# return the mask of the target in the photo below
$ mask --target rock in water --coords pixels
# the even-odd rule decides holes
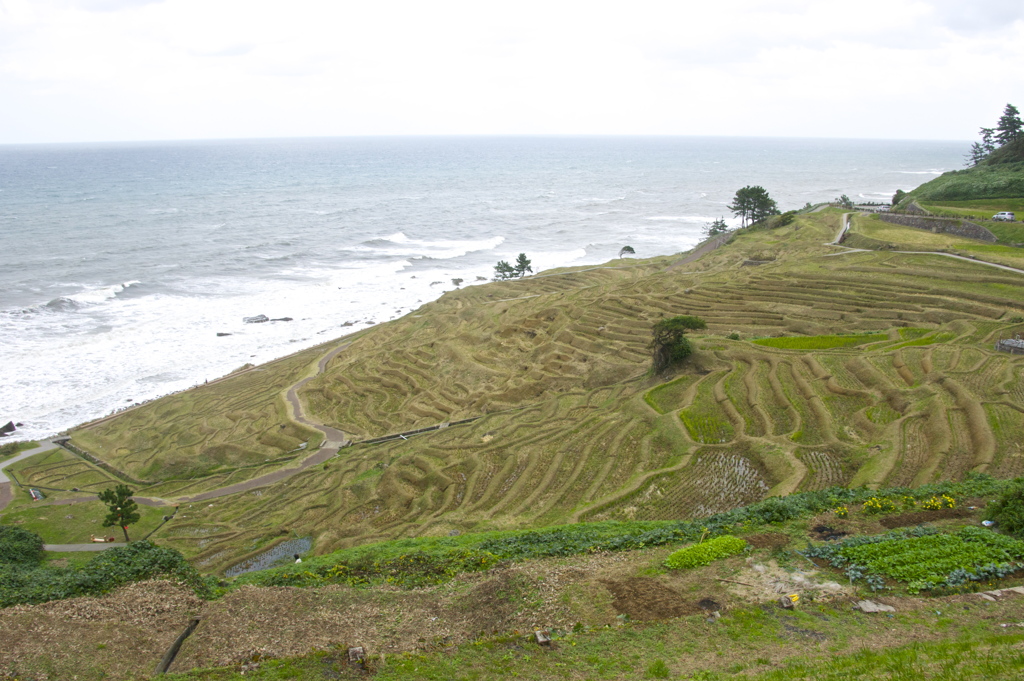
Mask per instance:
[[[12,433],[17,429],[13,421],[9,421],[6,425],[0,427],[0,434],[6,435],[7,434]]]
[[[284,317],[280,318],[272,319],[269,321],[276,322],[281,321],[285,322],[289,322],[293,320],[293,318],[289,317]]]
[[[251,324],[258,323],[264,323],[270,321],[266,315],[261,314],[253,317],[244,317],[242,322]]]
[[[217,332],[216,336],[217,335],[219,337],[223,337],[232,335],[231,333],[221,332]]]

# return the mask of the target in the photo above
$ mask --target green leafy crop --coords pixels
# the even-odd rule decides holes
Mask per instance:
[[[702,543],[683,548],[669,555],[663,565],[670,569],[685,569],[707,565],[716,560],[736,554],[744,550],[747,545],[745,540],[729,535],[724,535]]]

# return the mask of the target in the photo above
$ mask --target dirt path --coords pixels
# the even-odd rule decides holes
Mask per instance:
[[[94,543],[68,544],[44,544],[44,551],[55,552],[97,552],[112,548],[123,547],[128,545],[123,542],[98,542]]]
[[[320,448],[302,461],[298,466],[285,468],[242,482],[190,496],[182,497],[175,501],[141,496],[133,496],[134,500],[141,505],[159,507],[180,503],[202,501],[247,491],[279,482],[311,467],[323,463],[337,454],[338,450],[349,443],[343,432],[308,419],[303,413],[297,391],[318,375],[324,372],[328,363],[352,343],[348,342],[334,349],[319,360],[316,373],[304,379],[287,390],[286,397],[295,420],[318,430],[324,434],[325,440]],[[2,469],[13,463],[50,449],[60,448],[50,440],[43,442],[40,446],[23,452],[0,465],[0,511],[13,500],[13,487]],[[69,505],[97,500],[97,495],[90,495],[39,503],[46,506]],[[102,549],[90,548],[68,549],[46,549],[49,550],[78,550],[85,551]]]
[[[676,268],[694,262],[706,254],[726,244],[732,235],[731,231],[711,239],[687,255],[667,267],[665,271],[671,271]]]
[[[178,500],[183,503],[202,501],[247,491],[279,482],[313,466],[323,463],[336,455],[339,450],[350,442],[342,431],[308,419],[303,412],[297,392],[309,382],[324,372],[328,363],[349,346],[350,341],[334,349],[319,360],[316,373],[303,379],[286,391],[286,399],[292,412],[292,419],[319,430],[325,437],[324,442],[316,452],[306,458],[296,467],[282,469],[245,481],[188,497],[182,497]]]
[[[292,417],[297,421],[321,431],[325,436],[325,440],[321,448],[333,448],[335,452],[341,447],[347,444],[348,440],[343,432],[320,423],[307,419],[303,412],[297,392],[307,384],[325,371],[328,363],[341,352],[349,347],[350,342],[338,347],[326,355],[318,362],[316,374],[303,379],[288,390],[286,394],[286,398],[290,405],[292,412]]]

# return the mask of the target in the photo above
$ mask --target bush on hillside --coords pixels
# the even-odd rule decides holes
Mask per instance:
[[[30,565],[37,565],[43,560],[43,548],[44,542],[40,536],[32,532],[20,528],[9,526],[0,526],[0,563],[5,564]]]
[[[670,554],[664,562],[665,567],[671,569],[687,569],[707,565],[716,560],[740,553],[748,545],[745,540],[729,535],[724,535],[705,542],[687,547]]]
[[[653,325],[652,332],[652,339],[649,345],[653,355],[653,366],[655,373],[659,373],[671,365],[683,360],[691,354],[694,349],[685,335],[687,331],[707,328],[706,322],[699,317],[687,315],[681,315],[660,320]]]
[[[984,514],[985,519],[994,521],[1000,529],[1010,534],[1020,537],[1024,537],[1024,479],[1018,479],[1000,495],[997,500],[986,507]]]
[[[33,604],[80,596],[99,595],[130,583],[157,578],[169,579],[190,587],[201,597],[208,597],[212,594],[209,584],[177,550],[157,546],[148,541],[138,541],[127,546],[104,550],[82,567],[59,568],[46,566],[34,567],[9,563],[0,565],[0,607],[22,604]]]

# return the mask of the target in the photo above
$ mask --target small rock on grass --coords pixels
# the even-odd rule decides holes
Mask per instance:
[[[890,612],[895,612],[895,608],[891,606],[877,603],[869,600],[864,600],[857,602],[853,607],[865,613]]]

